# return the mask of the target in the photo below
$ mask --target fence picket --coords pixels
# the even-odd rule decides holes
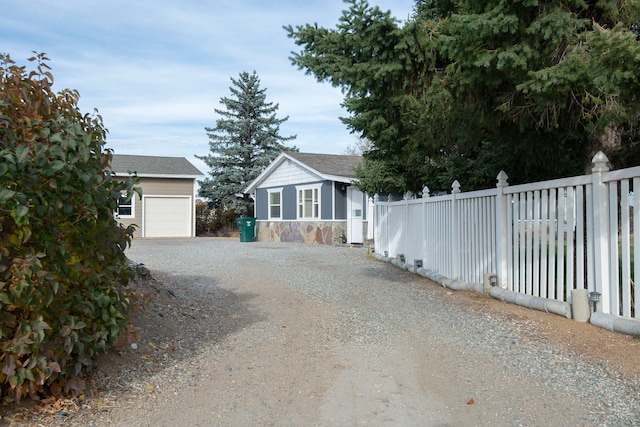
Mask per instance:
[[[533,192],[533,215],[532,219],[533,223],[533,254],[532,277],[532,295],[536,296],[540,296],[540,258],[539,254],[540,248],[540,203],[541,205],[540,196],[540,191],[537,190]]]
[[[514,265],[514,255],[515,239],[513,225],[515,221],[513,209],[514,203],[514,195],[508,194],[506,198],[506,216],[507,222],[506,228],[507,236],[505,244],[506,244],[507,280],[506,286],[508,290],[514,291],[514,285],[516,281],[516,273]]]
[[[575,275],[575,289],[585,289],[586,287],[584,273],[585,258],[584,243],[585,245],[584,236],[584,187],[582,186],[576,186],[576,233],[575,240],[576,238],[575,267],[576,268]]]
[[[574,274],[575,270],[574,264],[575,260],[574,238],[575,222],[575,191],[574,187],[568,187],[566,194],[566,259],[565,266],[566,270],[564,296],[565,294],[565,300],[569,302],[571,301],[571,292],[575,287],[575,278]]]
[[[637,248],[637,246],[640,241],[640,210],[634,205],[638,204],[639,198],[636,194],[640,188],[640,178],[633,178],[633,197],[634,195],[633,204],[633,234],[634,238],[633,245],[633,260],[634,264],[633,275],[633,293],[632,297],[634,313],[632,314],[634,318],[640,318],[640,306],[639,302],[640,298],[640,252]]]
[[[518,260],[519,266],[519,281],[517,289],[517,292],[526,293],[526,193],[521,193],[519,196],[519,243],[519,256]]]
[[[532,229],[533,207],[533,192],[529,190],[526,194],[525,205],[525,212],[523,220],[525,228],[525,232],[524,236],[525,240],[525,287],[523,292],[529,295],[532,295],[533,283],[532,267],[533,263],[533,234]]]
[[[620,181],[620,197],[621,237],[621,270],[619,275],[621,282],[621,294],[622,316],[631,317],[631,288],[630,284],[631,280],[630,271],[630,235],[629,212],[629,179],[624,179]]]
[[[609,239],[610,245],[609,249],[610,259],[610,268],[609,272],[610,288],[610,305],[609,309],[611,313],[616,314],[620,313],[620,295],[619,288],[620,284],[618,272],[619,245],[618,226],[619,228],[618,212],[617,182],[610,182],[608,186],[609,188]]]
[[[549,235],[549,243],[548,260],[549,264],[548,275],[548,294],[550,299],[556,299],[556,235],[558,219],[557,216],[557,189],[549,189],[550,197]]]
[[[564,300],[564,283],[565,261],[565,237],[566,223],[565,219],[566,207],[565,189],[561,187],[558,190],[558,196],[557,200],[558,208],[557,215],[558,213],[557,228],[557,261],[556,288],[555,299]]]
[[[540,212],[543,223],[541,227],[540,258],[539,269],[540,267],[540,282],[539,286],[540,290],[540,296],[546,299],[548,295],[547,288],[547,269],[548,261],[547,257],[548,253],[548,238],[550,226],[549,213],[549,193],[548,189],[543,189],[541,192],[541,208]]]

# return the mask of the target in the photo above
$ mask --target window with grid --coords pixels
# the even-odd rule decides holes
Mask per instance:
[[[126,195],[122,195],[118,202],[118,207],[116,213],[118,218],[134,218],[134,202],[133,197],[127,199]]]
[[[282,210],[281,202],[282,198],[282,189],[277,189],[275,190],[268,190],[268,205],[269,219],[280,219],[282,218],[281,214]]]
[[[314,187],[298,188],[298,219],[320,219],[320,212],[319,185]]]

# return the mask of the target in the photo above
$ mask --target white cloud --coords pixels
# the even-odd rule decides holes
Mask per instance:
[[[280,1],[222,0],[207,1],[193,0],[176,2],[167,0],[69,0],[53,2],[49,0],[9,1],[0,17],[0,46],[22,65],[33,51],[48,53],[56,80],[55,87],[77,89],[81,94],[80,107],[86,113],[98,108],[109,130],[108,145],[118,153],[184,156],[206,172],[206,167],[192,156],[208,154],[208,140],[204,126],[215,126],[215,108],[221,108],[220,98],[230,94],[231,79],[243,71],[256,71],[267,91],[267,101],[279,104],[278,117],[290,117],[281,127],[282,136],[298,134],[294,143],[304,152],[342,153],[355,139],[338,118],[347,114],[340,107],[343,98],[339,89],[318,82],[289,63],[290,52],[298,49],[282,27],[316,22],[320,25],[333,28],[347,5],[340,0],[284,0]],[[393,10],[395,16],[405,19],[414,4],[412,0],[381,0],[370,2]]]

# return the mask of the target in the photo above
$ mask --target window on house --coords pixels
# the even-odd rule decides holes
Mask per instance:
[[[117,215],[120,218],[134,218],[134,201],[133,197],[127,199],[126,195],[122,195],[118,202]]]
[[[320,219],[320,205],[319,192],[320,186],[315,186],[317,187],[298,188],[298,219]]]
[[[276,189],[274,190],[268,190],[269,198],[269,219],[281,219],[281,211],[282,189]]]

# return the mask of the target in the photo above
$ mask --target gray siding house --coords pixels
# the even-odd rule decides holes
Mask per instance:
[[[283,152],[245,189],[245,193],[251,195],[255,201],[256,233],[257,241],[295,242],[313,244],[364,243],[366,236],[366,196],[350,184],[355,177],[355,167],[361,162],[361,156],[320,154],[291,152]]]
[[[199,170],[186,159],[181,157],[169,157],[126,155],[113,154],[111,165],[112,171],[116,173],[116,179],[125,179],[135,172],[140,179],[139,185],[142,189],[143,195],[141,199],[136,196],[129,203],[121,203],[116,214],[118,221],[125,225],[134,224],[138,226],[133,237],[149,238],[154,237],[195,237],[195,203],[196,179],[204,176]]]

